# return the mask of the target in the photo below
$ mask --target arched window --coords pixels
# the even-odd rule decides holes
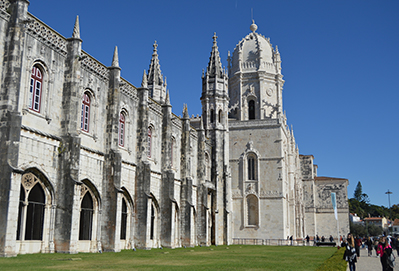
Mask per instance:
[[[209,181],[210,179],[210,173],[211,169],[210,165],[210,161],[208,153],[205,153],[205,179]]]
[[[255,102],[254,100],[250,100],[248,103],[248,112],[249,110],[248,115],[250,120],[253,119],[255,119]]]
[[[121,220],[121,225],[120,238],[121,240],[125,240],[126,239],[127,225],[127,216],[128,218],[127,206],[126,201],[123,197],[122,199],[122,203]]]
[[[256,157],[253,155],[249,155],[247,159],[248,173],[248,180],[256,180],[257,178],[256,170],[257,172]]]
[[[119,146],[123,147],[124,145],[125,129],[125,116],[121,111],[119,118],[119,130],[118,135],[119,141],[118,139],[119,145]]]
[[[25,240],[42,240],[43,226],[44,217],[45,197],[44,192],[40,184],[38,182],[32,189],[29,194],[28,199],[27,213],[26,220]]]
[[[16,239],[19,240],[23,239],[21,237],[22,226],[23,220],[23,215],[25,196],[25,190],[23,186],[21,184],[20,195],[19,207],[18,218],[17,231],[17,235]]]
[[[152,145],[152,127],[149,127],[148,130],[148,135],[147,150],[147,154],[148,158],[151,158],[151,153],[152,155],[151,151]]]
[[[90,112],[90,106],[91,100],[89,95],[87,94],[89,93],[84,93],[82,98],[82,102],[81,121],[81,129],[86,132],[89,132],[89,128]]]
[[[156,210],[153,202],[151,205],[151,212],[150,229],[150,239],[153,240],[154,238],[155,226]]]
[[[259,222],[258,217],[258,200],[256,196],[254,195],[248,195],[247,198],[247,222],[248,226],[257,226]]]
[[[218,117],[218,122],[221,123],[222,121],[222,110],[219,110]]]
[[[79,240],[91,240],[92,231],[93,213],[94,212],[93,205],[93,200],[91,195],[89,191],[86,191],[86,192],[81,202],[80,218],[79,231]]]
[[[172,137],[171,140],[171,164],[172,168],[174,166],[175,152],[176,145],[176,141],[174,137]]]
[[[40,112],[41,97],[42,93],[43,78],[43,74],[41,70],[38,65],[34,65],[32,69],[30,80],[29,105],[29,109],[30,109],[36,112]]]
[[[210,123],[213,123],[214,121],[214,111],[215,110],[211,109],[210,114]]]
[[[46,194],[45,189],[40,180],[32,173],[25,173],[22,177],[20,191],[17,226],[16,237],[17,240],[42,240],[44,227],[44,219],[46,210],[45,205],[51,201],[48,194]]]

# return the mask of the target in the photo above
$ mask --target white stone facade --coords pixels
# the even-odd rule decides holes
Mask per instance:
[[[239,43],[229,61],[228,75],[222,68],[215,36],[207,71],[203,76],[202,103],[203,113],[201,118],[189,118],[186,107],[181,118],[173,115],[155,44],[148,72],[144,73],[142,85],[138,88],[121,77],[117,49],[115,49],[111,66],[106,66],[82,51],[78,18],[71,38],[64,38],[28,12],[28,0],[0,0],[0,55],[1,61],[0,118],[0,173],[0,255],[5,256],[28,253],[119,251],[123,249],[228,244],[239,238],[266,239],[280,239],[290,235],[298,238],[323,232],[334,233],[325,222],[334,215],[327,205],[320,206],[318,199],[327,186],[334,186],[341,202],[340,217],[342,232],[348,232],[346,179],[319,180],[313,171],[311,178],[305,174],[304,159],[300,156],[292,130],[288,128],[282,105],[282,80],[280,54],[269,41],[254,30]]]

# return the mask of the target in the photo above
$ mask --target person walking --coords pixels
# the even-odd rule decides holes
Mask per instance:
[[[369,236],[366,241],[367,251],[368,249],[368,255],[369,257],[372,256],[373,243],[370,237],[371,236]]]
[[[391,254],[393,253],[391,245],[390,245],[388,240],[386,240],[385,244],[384,242],[384,247],[382,255],[381,260],[383,271],[393,271],[393,264],[391,260]],[[394,256],[392,254],[393,258],[394,260]]]
[[[377,248],[377,255],[381,256],[380,257],[380,261],[382,268],[383,271],[386,271],[387,262],[386,261],[386,255],[383,259],[384,254],[384,250],[388,247],[390,247],[389,243],[386,237],[381,237]]]
[[[355,248],[357,256],[358,257],[360,257],[360,248],[362,245],[362,241],[360,237],[358,235],[355,239]]]
[[[356,271],[356,266],[357,258],[355,246],[355,242],[353,236],[350,234],[348,234],[347,238],[346,249],[344,255],[344,259],[348,262],[350,271]]]

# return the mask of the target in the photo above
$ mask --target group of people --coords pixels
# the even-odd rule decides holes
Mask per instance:
[[[364,243],[367,247],[368,252],[368,256],[372,256],[373,247],[376,251],[377,257],[379,256],[382,268],[383,271],[393,271],[395,263],[395,257],[392,249],[396,249],[399,257],[399,238],[397,239],[383,236],[377,240],[373,241],[373,239],[369,237],[366,239]],[[349,233],[346,240],[344,238],[340,246],[345,248],[344,258],[349,264],[350,271],[355,271],[356,267],[357,257],[360,257],[360,247],[362,247],[363,243],[362,239],[358,237],[355,238]]]

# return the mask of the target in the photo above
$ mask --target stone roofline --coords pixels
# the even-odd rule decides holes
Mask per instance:
[[[348,179],[342,178],[330,177],[322,176],[318,176],[320,177],[315,177],[315,180],[322,181],[329,181],[333,180],[340,181],[348,181]]]

